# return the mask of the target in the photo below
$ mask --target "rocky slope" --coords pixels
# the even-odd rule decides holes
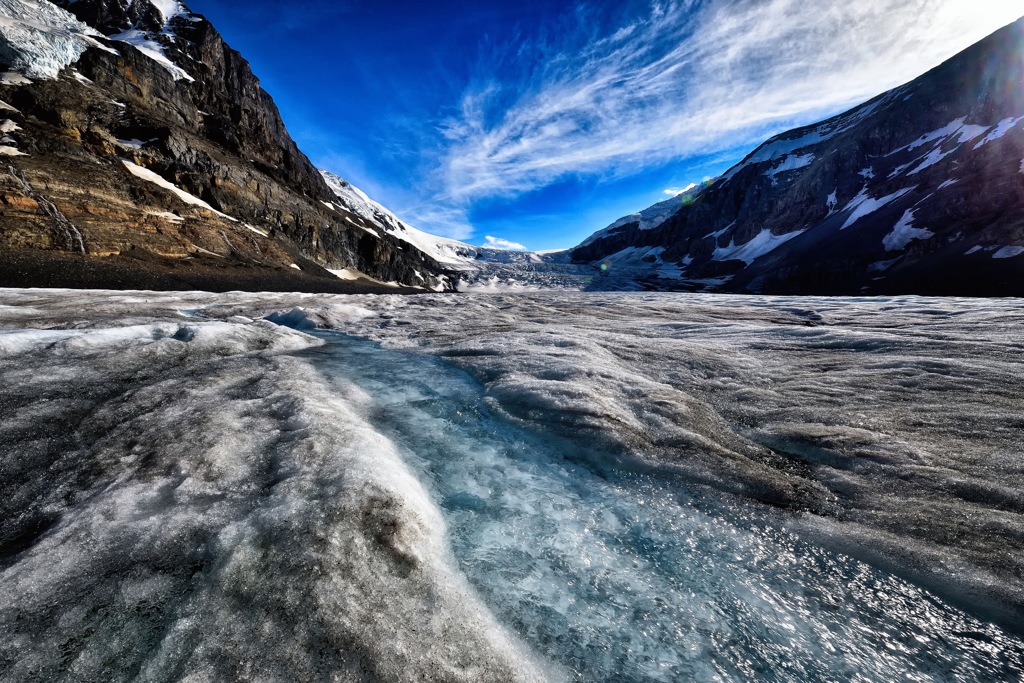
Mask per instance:
[[[147,286],[158,288],[349,290],[350,284],[329,271],[380,281],[436,289],[452,288],[445,274],[451,269],[408,242],[383,232],[338,198],[290,137],[273,102],[240,54],[228,47],[210,22],[173,0],[58,0],[0,0],[0,62],[7,67],[0,88],[0,285]]]
[[[692,193],[675,214],[654,227],[637,220],[619,221],[572,250],[573,261],[605,268],[596,286],[612,288],[691,289],[752,293],[1024,295],[1024,56],[1020,49],[1024,28],[1024,19],[999,31],[921,77],[834,118],[772,137],[717,180]]]

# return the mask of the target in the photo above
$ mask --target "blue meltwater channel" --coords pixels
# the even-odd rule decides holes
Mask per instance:
[[[319,333],[329,344],[303,353],[341,393],[353,384],[373,398],[365,417],[381,433],[394,441],[408,464],[423,479],[445,517],[453,550],[461,569],[499,620],[539,654],[558,663],[580,681],[945,681],[1018,681],[1024,668],[1024,641],[952,608],[924,590],[857,561],[800,541],[773,521],[773,514],[733,500],[710,501],[656,477],[626,473],[611,475],[567,458],[558,441],[488,410],[481,386],[468,374],[424,353],[387,350],[371,342],[333,333]]]

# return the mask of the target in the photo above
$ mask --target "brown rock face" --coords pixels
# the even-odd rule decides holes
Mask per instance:
[[[0,100],[14,108],[0,111],[0,119],[10,119],[18,128],[8,135],[23,155],[0,157],[0,250],[59,250],[97,257],[144,252],[163,260],[214,258],[239,267],[277,273],[287,269],[289,280],[309,278],[307,289],[336,291],[337,279],[324,268],[352,268],[379,280],[422,285],[416,274],[442,274],[443,268],[421,252],[388,235],[375,235],[363,219],[339,206],[317,170],[290,139],[276,107],[241,56],[229,47],[205,18],[187,13],[167,23],[175,38],[160,32],[166,23],[151,3],[82,0],[58,3],[108,36],[130,27],[151,31],[174,64],[186,65],[189,78],[180,77],[127,43],[110,41],[116,53],[92,47],[56,80],[0,86]]]

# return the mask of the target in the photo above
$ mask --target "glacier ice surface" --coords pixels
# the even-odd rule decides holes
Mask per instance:
[[[1022,601],[1016,539],[1021,538],[1021,342],[1024,317],[1017,301],[899,298],[854,299],[550,293],[415,297],[8,290],[0,292],[0,502],[0,661],[8,678],[163,680],[259,677],[263,680],[711,680],[928,679],[1007,680],[1024,667],[1024,643],[1004,626],[1019,623]]]

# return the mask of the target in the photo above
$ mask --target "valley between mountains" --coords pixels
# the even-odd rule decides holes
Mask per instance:
[[[825,120],[771,136],[723,173],[596,230],[578,245],[544,252],[477,246],[417,228],[340,175],[316,167],[290,135],[277,106],[247,62],[203,15],[176,0],[0,0],[0,682],[575,681],[1020,681],[1024,675],[1024,129],[1024,17],[916,78]]]

